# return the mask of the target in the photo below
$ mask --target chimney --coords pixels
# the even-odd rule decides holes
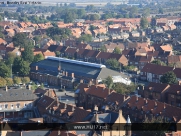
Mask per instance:
[[[72,72],[71,77],[74,78],[74,73],[73,74]]]
[[[31,90],[31,85],[28,85],[28,89]]]
[[[76,111],[75,110],[75,107],[73,105],[72,107],[72,112]]]
[[[68,108],[67,107],[66,103],[64,106],[64,109]]]
[[[98,111],[98,108],[96,104],[94,107],[94,111]]]
[[[58,136],[61,136],[61,132],[62,131],[58,130]]]
[[[65,73],[67,74],[64,76],[68,77],[68,72],[66,71]]]
[[[8,87],[6,85],[5,89],[7,93],[8,91]]]
[[[99,118],[97,113],[96,111],[95,119],[95,123],[99,123]]]
[[[38,66],[36,66],[36,70],[38,70]]]
[[[138,102],[138,96],[136,96],[136,102]]]
[[[61,70],[61,66],[59,65],[58,67],[58,71],[60,71]]]
[[[111,91],[108,87],[108,95],[112,94],[111,93]]]
[[[65,75],[65,71],[64,70],[62,74],[63,74],[64,77]]]
[[[149,103],[148,102],[147,98],[146,100],[145,98],[145,104]]]
[[[164,102],[164,109],[166,109],[166,106]]]
[[[142,87],[144,91],[144,86],[142,86]]]
[[[157,102],[155,102],[155,107],[157,107]]]

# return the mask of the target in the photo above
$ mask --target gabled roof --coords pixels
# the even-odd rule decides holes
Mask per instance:
[[[69,53],[72,54],[76,53],[77,49],[73,48],[67,48],[69,49],[65,50],[65,53]]]
[[[168,87],[170,86],[168,84],[158,83],[150,82],[148,86],[145,87],[145,91],[146,90],[154,92],[162,93],[163,91],[164,90]]]
[[[140,71],[154,74],[161,75],[162,75],[170,71],[173,71],[173,68],[171,67],[158,65],[149,63],[148,63],[143,67],[144,68]]]
[[[129,59],[129,61],[140,62],[151,62],[153,58],[152,56],[131,56]]]
[[[174,84],[170,84],[170,87],[167,92],[173,94],[177,95],[181,95],[181,86],[179,85]]]
[[[96,56],[101,52],[99,51],[93,50],[89,50],[87,54],[83,55],[86,57],[95,57],[96,59]]]
[[[168,104],[153,100],[151,100],[139,97],[133,96],[124,104],[131,108],[135,108],[135,107],[139,110],[145,112],[143,113],[151,112],[154,116],[158,115],[171,118],[175,117],[175,121],[177,122],[181,120],[181,115],[180,117],[181,112],[181,108],[176,107]]]
[[[104,52],[100,52],[97,57],[98,58],[105,59],[109,59],[112,53]]]
[[[92,85],[92,87],[91,85],[86,93],[91,95],[99,97],[105,99],[109,94],[109,89],[104,87],[102,87],[98,85]],[[111,89],[110,88],[110,93],[115,91]]]

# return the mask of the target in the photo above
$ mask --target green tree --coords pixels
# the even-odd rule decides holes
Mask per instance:
[[[83,35],[79,38],[78,39],[79,42],[83,41],[84,42],[88,42],[92,41],[92,36],[89,34],[85,34]]]
[[[44,89],[44,84],[42,82],[40,88],[43,89]]]
[[[22,58],[26,61],[30,62],[31,63],[33,61],[34,57],[33,51],[31,47],[28,46],[27,45],[22,53]]]
[[[141,17],[140,24],[141,28],[146,29],[148,26],[148,22],[147,18],[143,17],[142,19]]]
[[[29,62],[22,60],[21,59],[19,66],[19,73],[20,75],[25,76],[29,74],[30,69],[29,64],[30,66]]]
[[[30,82],[30,78],[28,77],[22,77],[21,79],[22,83],[25,83],[26,84]]]
[[[23,33],[17,33],[13,38],[12,40],[15,47],[19,47],[23,48],[28,44],[28,40],[26,35]]]
[[[104,81],[103,79],[103,83],[107,86],[107,88],[111,89],[113,84],[113,80],[111,76],[108,76]]]
[[[120,54],[121,54],[121,50],[117,47],[116,46],[113,52],[113,53]]]
[[[82,18],[86,13],[84,9],[77,9],[77,14],[78,18]]]
[[[155,64],[165,66],[167,66],[163,61],[159,60],[155,59],[157,60],[155,60],[150,63]]]
[[[108,59],[106,62],[106,65],[112,69],[114,70],[118,70],[120,68],[120,64],[119,63],[115,58],[110,58],[112,59]]]
[[[5,79],[1,77],[0,78],[0,87],[2,87],[6,86],[7,83]]]
[[[0,66],[0,76],[4,78],[12,76],[11,75],[11,70],[5,63],[1,63]]]
[[[107,52],[107,50],[105,46],[103,44],[100,48],[100,51],[105,52]]]
[[[9,86],[13,85],[14,83],[12,78],[5,78],[6,82],[6,85]]]
[[[44,56],[41,54],[36,54],[34,57],[34,62],[38,62],[39,61],[44,60]]]
[[[20,84],[22,82],[20,77],[16,77],[16,75],[13,79],[14,84]]]
[[[60,52],[58,51],[55,52],[57,58],[58,57],[60,56]]]
[[[143,15],[142,13],[143,17],[145,17],[145,18],[150,16],[150,9],[149,8],[145,8],[144,10],[143,8]]]
[[[163,14],[164,13],[163,8],[160,7],[159,10],[159,14]]]
[[[136,87],[136,85],[132,84],[131,85],[127,85],[122,83],[114,83],[112,88],[117,92],[121,94],[125,94],[129,95],[130,93],[135,91]]]
[[[170,71],[166,73],[162,76],[161,75],[160,82],[163,83],[172,84],[176,84],[177,82],[177,78],[173,71]]]
[[[35,41],[36,46],[37,45],[40,44],[41,38],[41,36],[36,36],[33,38]]]
[[[35,90],[39,87],[33,82],[31,86],[31,90]]]
[[[12,52],[8,52],[7,55],[7,60],[5,61],[6,65],[11,66],[11,64],[15,63],[14,62],[15,57],[16,59],[16,54]]]
[[[90,11],[94,10],[94,5],[87,5],[86,8],[87,11]]]

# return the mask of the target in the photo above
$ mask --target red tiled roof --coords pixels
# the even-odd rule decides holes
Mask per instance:
[[[161,83],[163,84],[159,83],[150,82],[148,86],[144,88],[146,89],[146,90],[160,93],[164,90],[170,85],[166,84]]]
[[[88,94],[102,98],[106,98],[109,94],[109,89],[104,87],[100,87],[99,85],[95,86],[96,85],[92,85],[91,88],[90,86],[87,92],[87,94]],[[110,92],[114,92],[115,91],[111,89]]]
[[[105,59],[109,59],[112,53],[104,52],[100,52],[97,57],[98,58]]]
[[[146,72],[159,75],[162,75],[168,72],[168,71],[172,71],[174,69],[171,67],[158,65],[149,63],[148,63],[143,67],[142,72]]]
[[[174,106],[157,101],[146,99],[139,97],[133,96],[128,100],[130,101],[126,102],[127,105],[132,108],[137,107],[141,107],[143,111],[147,112],[150,111],[155,115],[160,114],[161,112],[162,116],[171,118],[175,117],[176,121],[176,122],[180,121],[181,117],[180,114],[181,116],[181,108],[178,108]]]
[[[70,53],[72,54],[76,53],[77,49],[73,48],[67,48],[69,49],[65,50],[65,53]]]

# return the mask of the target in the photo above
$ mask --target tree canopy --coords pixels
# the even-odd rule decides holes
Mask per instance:
[[[177,82],[177,78],[173,71],[170,71],[166,73],[162,76],[161,75],[160,82],[163,83],[172,84],[176,84]]]
[[[19,47],[23,48],[29,44],[30,44],[28,39],[26,35],[27,34],[21,33],[17,33],[13,38],[12,40],[15,47]]]
[[[36,62],[40,61],[44,59],[44,56],[41,54],[36,54],[34,57],[34,62]]]
[[[7,83],[5,79],[1,77],[0,78],[0,87],[2,87],[6,86]]]
[[[121,54],[121,50],[117,47],[116,46],[113,52],[113,53],[120,54]]]
[[[22,52],[22,57],[24,60],[29,62],[30,63],[33,61],[34,57],[33,51],[31,47],[27,46],[23,49],[25,50]]]
[[[111,76],[108,76],[104,81],[103,79],[103,83],[106,84],[107,88],[111,89],[113,84],[113,80]]]
[[[140,24],[141,28],[145,29],[146,28],[148,27],[148,22],[147,18],[143,17],[142,17],[140,21]]]
[[[0,77],[6,78],[11,76],[11,71],[10,67],[8,67],[5,63],[1,63],[0,66]]]
[[[61,28],[55,27],[51,27],[46,30],[48,36],[52,38],[53,39],[59,40],[63,40],[61,39],[66,38],[70,36],[71,34],[71,30],[67,28]],[[56,39],[58,38],[54,36],[58,36],[59,38],[60,39]]]
[[[166,65],[163,61],[159,60],[155,59],[157,60],[152,61],[151,63],[159,65],[166,66]]]
[[[115,70],[119,70],[120,66],[119,62],[114,58],[110,58],[112,59],[108,59],[106,62],[106,65],[112,69]]]
[[[84,41],[82,42],[88,42],[92,41],[92,36],[89,34],[85,34],[78,38],[78,41],[80,42]]]

